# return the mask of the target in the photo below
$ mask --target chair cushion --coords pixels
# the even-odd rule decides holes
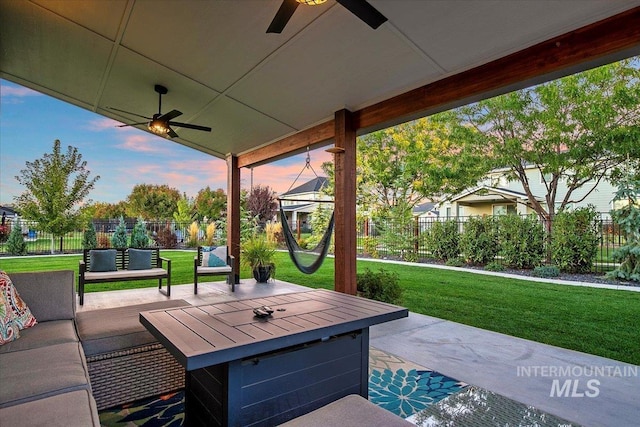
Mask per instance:
[[[117,271],[116,262],[116,249],[108,249],[106,250],[90,250],[90,262],[89,271],[94,272]]]
[[[152,255],[152,250],[147,250],[130,248],[128,251],[129,257],[128,270],[134,270],[151,269]]]
[[[202,248],[202,258],[201,267],[222,267],[227,265],[227,246],[220,246],[216,247],[214,246],[209,247],[204,245]]]

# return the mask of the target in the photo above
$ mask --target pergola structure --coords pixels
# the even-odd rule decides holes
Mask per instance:
[[[640,0],[522,1],[499,0],[469,1],[368,0],[388,20],[374,30],[333,0],[318,6],[299,6],[280,35],[265,33],[282,0],[152,0],[0,0],[0,77],[127,124],[140,122],[139,115],[150,116],[158,111],[154,85],[161,84],[169,89],[163,100],[163,111],[181,110],[181,122],[212,127],[211,133],[176,127],[176,142],[226,160],[228,167],[228,244],[239,259],[240,225],[240,169],[265,163],[312,148],[333,145],[336,176],[335,213],[335,289],[352,294],[356,293],[355,176],[356,139],[358,135],[640,54]],[[136,126],[146,131],[146,123]]]

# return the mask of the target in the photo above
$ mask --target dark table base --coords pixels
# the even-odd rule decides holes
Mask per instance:
[[[368,398],[368,366],[369,332],[367,328],[351,333],[282,350],[186,372],[185,415],[185,426],[274,426],[309,412],[350,394],[357,394]]]

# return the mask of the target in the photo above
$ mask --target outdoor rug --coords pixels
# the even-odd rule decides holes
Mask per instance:
[[[369,400],[374,403],[404,418],[413,415],[446,397],[465,389],[467,385],[456,380],[376,348],[370,346],[369,369]],[[183,425],[184,415],[184,393],[180,391],[100,411],[100,424],[105,427],[127,427],[138,426],[161,427],[178,427]]]

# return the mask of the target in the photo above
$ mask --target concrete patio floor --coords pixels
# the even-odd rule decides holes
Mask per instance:
[[[410,313],[410,317],[371,327],[370,345],[464,382],[482,388],[572,422],[585,426],[638,426],[640,418],[640,367],[600,357],[522,339],[424,315]],[[234,294],[224,282],[207,282],[198,284],[198,295],[193,295],[193,285],[179,285],[171,287],[171,299],[182,299],[193,305],[287,293],[307,289],[299,285],[278,281],[265,284],[256,284],[253,279],[247,279],[237,286]],[[78,311],[129,305],[168,299],[154,288],[101,292],[85,294],[85,304]]]

